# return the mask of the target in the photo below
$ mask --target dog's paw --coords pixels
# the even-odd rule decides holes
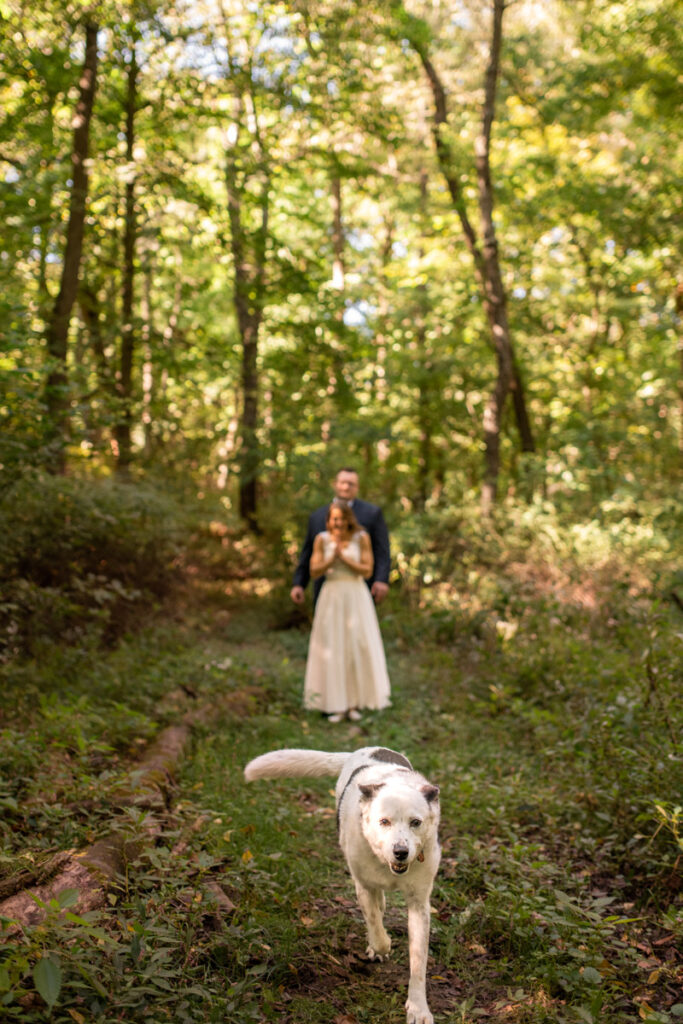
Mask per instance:
[[[433,1016],[426,1003],[419,1003],[409,999],[406,1003],[406,1014],[407,1012],[406,1024],[433,1024],[434,1020]]]
[[[366,954],[370,960],[381,962],[388,957],[391,949],[391,938],[387,935],[385,940],[374,942],[367,947]]]

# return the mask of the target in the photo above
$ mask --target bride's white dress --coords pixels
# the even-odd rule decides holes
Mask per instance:
[[[317,602],[311,633],[304,685],[304,707],[328,713],[342,713],[351,708],[382,709],[390,704],[390,682],[374,603],[365,580],[338,560],[327,573]],[[361,561],[360,532],[353,535],[347,550],[353,561]],[[333,540],[326,530],[322,535],[326,559],[330,557]]]

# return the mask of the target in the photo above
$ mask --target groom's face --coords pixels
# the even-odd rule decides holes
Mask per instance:
[[[358,492],[359,481],[357,473],[346,471],[340,471],[335,478],[334,485],[335,496],[340,499],[346,501],[353,501]]]

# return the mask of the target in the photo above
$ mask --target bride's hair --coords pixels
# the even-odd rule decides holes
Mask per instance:
[[[333,509],[339,509],[343,514],[345,524],[349,532],[353,533],[359,530],[360,526],[351,506],[347,501],[335,497],[330,504],[326,518],[326,525],[329,525],[330,517]]]

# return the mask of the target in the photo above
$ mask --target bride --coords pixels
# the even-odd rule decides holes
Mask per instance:
[[[331,722],[340,722],[346,716],[355,721],[360,720],[360,708],[380,709],[390,704],[390,683],[374,603],[364,580],[372,575],[373,557],[369,535],[359,527],[350,505],[335,498],[328,511],[325,531],[315,537],[309,572],[313,578],[326,577],[317,602],[311,633],[304,685],[304,707],[327,713]]]

